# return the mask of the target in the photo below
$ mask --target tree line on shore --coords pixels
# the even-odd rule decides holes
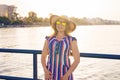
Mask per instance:
[[[49,18],[47,18],[37,17],[36,13],[34,12],[29,12],[29,16],[27,17],[22,18],[24,17],[22,17],[10,19],[6,17],[2,16],[4,17],[0,16],[0,26],[6,27],[4,26],[8,25],[23,25],[21,26],[28,25],[36,25],[45,26],[49,26],[50,25],[49,22]],[[120,21],[106,20],[104,20],[100,18],[95,18],[89,19],[91,18],[84,18],[86,17],[82,18],[70,17],[70,20],[76,23],[76,25],[113,25],[111,24],[116,25],[118,25],[116,24],[120,25]]]

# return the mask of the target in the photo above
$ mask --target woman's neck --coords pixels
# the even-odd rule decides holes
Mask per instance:
[[[56,37],[61,38],[62,38],[66,36],[64,32],[58,32],[58,35],[57,33]]]

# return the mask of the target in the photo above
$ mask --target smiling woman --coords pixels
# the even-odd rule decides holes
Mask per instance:
[[[77,40],[76,38],[69,35],[68,33],[70,33],[74,31],[76,27],[76,25],[72,22],[70,21],[66,18],[60,17],[62,16],[52,15],[50,18],[50,23],[54,31],[54,34],[51,36],[47,36],[45,42],[42,53],[41,58],[41,62],[44,70],[45,76],[45,80],[73,80],[73,74],[72,74],[74,70],[75,70],[78,65],[80,61],[79,51],[77,45]],[[74,60],[72,64],[69,62],[71,61],[69,57],[71,52],[72,52]],[[46,65],[46,63],[47,57],[48,55],[48,60]]]

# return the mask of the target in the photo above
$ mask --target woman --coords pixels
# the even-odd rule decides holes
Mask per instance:
[[[75,69],[79,63],[80,62],[80,58],[79,51],[77,45],[77,41],[75,37],[70,36],[70,33],[74,31],[76,27],[76,25],[68,19],[65,17],[58,16],[56,15],[52,15],[50,18],[50,23],[54,31],[54,34],[51,36],[47,36],[46,39],[43,49],[42,54],[41,61],[45,74],[45,80],[73,80],[73,76],[72,73]],[[72,55],[74,59],[74,61],[71,65],[70,62],[69,56],[72,51]],[[48,60],[46,65],[46,59]],[[48,54],[48,59],[47,57]]]

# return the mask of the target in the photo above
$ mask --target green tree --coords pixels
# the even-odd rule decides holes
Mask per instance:
[[[19,25],[23,24],[23,21],[21,20],[14,20],[16,21],[12,21],[11,24],[14,25]]]
[[[12,22],[8,19],[10,18],[4,17],[0,17],[0,24],[3,24],[8,25]]]

